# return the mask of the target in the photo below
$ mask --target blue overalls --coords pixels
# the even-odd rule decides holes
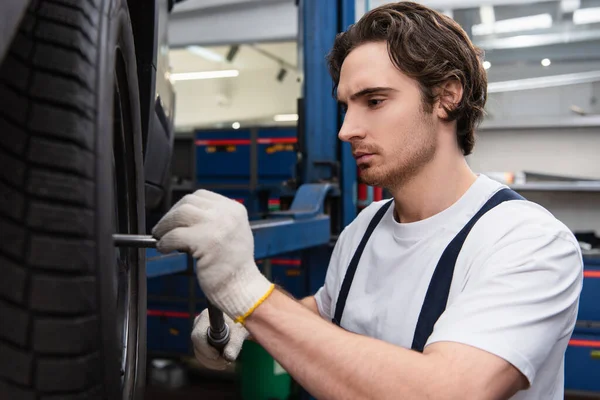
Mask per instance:
[[[436,322],[444,311],[446,307],[456,262],[461,249],[467,236],[477,221],[488,211],[505,201],[525,199],[511,189],[502,189],[492,196],[453,239],[444,251],[434,271],[420,312],[415,331],[411,348],[417,351],[422,352]],[[360,258],[369,239],[375,228],[381,220],[393,202],[393,198],[380,208],[372,219],[352,258],[344,278],[336,305],[334,317],[331,321],[340,327],[344,309],[349,292]]]

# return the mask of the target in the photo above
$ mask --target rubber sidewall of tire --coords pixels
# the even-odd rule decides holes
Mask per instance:
[[[139,92],[133,33],[126,0],[113,0],[105,3],[104,11],[109,17],[102,28],[101,39],[107,41],[102,46],[98,66],[99,81],[97,130],[100,134],[96,138],[97,151],[96,166],[98,172],[96,189],[98,242],[97,250],[99,286],[101,303],[102,336],[107,357],[104,367],[107,380],[109,399],[121,399],[120,386],[119,342],[115,342],[116,308],[117,289],[114,285],[114,274],[115,251],[112,239],[115,227],[111,218],[114,206],[114,192],[112,172],[112,153],[113,149],[112,132],[112,110],[114,90],[114,71],[116,59],[116,47],[120,48],[125,62],[128,86],[132,126],[135,160],[138,233],[145,233],[145,211],[141,121]],[[138,284],[138,329],[137,351],[138,355],[134,389],[135,399],[143,399],[143,392],[145,385],[146,353],[146,281],[145,268],[140,268],[136,277]],[[145,249],[138,249],[140,266],[145,266]]]

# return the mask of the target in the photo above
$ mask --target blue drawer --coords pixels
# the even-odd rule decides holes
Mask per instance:
[[[574,334],[571,339],[565,355],[565,390],[571,390],[597,392],[600,394],[600,335],[586,335]]]
[[[250,130],[230,130],[200,131],[196,132],[196,178],[199,183],[212,184],[224,183],[233,184],[248,184],[250,179]]]
[[[203,298],[204,296],[194,275],[190,277],[182,274],[183,275],[166,275],[147,279],[147,293],[149,298],[156,296],[166,296],[168,297],[181,298],[184,302],[192,293],[190,289],[192,285],[194,289],[193,295],[197,298]]]
[[[191,319],[187,303],[175,303],[167,305],[149,302],[147,316],[147,349],[151,352],[157,352],[173,354],[189,354],[190,344],[190,338],[192,327],[193,319]],[[201,307],[197,306],[198,310]]]
[[[206,308],[206,301],[200,300],[195,303],[195,310],[192,317],[190,316],[189,305],[183,302],[166,304],[158,303],[149,301],[147,315],[147,349],[151,352],[157,352],[173,354],[193,354],[189,351],[191,341],[190,336],[192,331],[194,318]]]
[[[306,276],[301,266],[300,259],[294,258],[281,257],[272,259],[271,273],[273,282],[281,287],[297,299],[300,299],[305,296],[308,295],[307,290]]]
[[[585,260],[584,278],[582,292],[580,298],[578,317],[577,320],[592,321],[600,321],[600,266]]]
[[[195,135],[196,153],[196,178],[199,184],[250,184],[251,138],[250,129],[239,130],[217,130],[197,131]],[[276,185],[293,177],[295,172],[296,158],[296,130],[292,128],[260,128],[257,133],[257,179],[259,184],[266,185]]]
[[[258,133],[258,182],[262,184],[270,184],[283,182],[291,178],[295,175],[296,159],[296,128],[261,128]]]

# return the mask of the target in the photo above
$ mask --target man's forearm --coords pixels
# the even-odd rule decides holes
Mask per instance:
[[[319,312],[317,303],[314,296],[309,296],[299,300],[300,304],[301,304],[317,315],[321,316],[320,315],[320,312]]]
[[[428,398],[431,393],[445,393],[451,396],[450,389],[453,380],[451,370],[441,374],[438,366],[425,355],[377,340],[347,332],[324,320],[317,317],[303,306],[276,290],[246,321],[246,327],[260,344],[307,390],[314,396],[320,399],[385,399],[389,398],[418,399]]]

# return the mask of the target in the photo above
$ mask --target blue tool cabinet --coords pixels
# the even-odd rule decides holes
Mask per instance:
[[[269,185],[279,184],[293,177],[296,163],[296,128],[259,128],[232,130],[203,130],[195,132],[196,156],[196,177],[198,185],[209,184]],[[257,152],[253,158],[253,151]]]
[[[591,392],[600,395],[600,257],[584,257],[584,281],[580,300],[577,325],[569,343],[565,357],[565,391]]]
[[[220,130],[198,131],[195,136],[196,154],[196,179],[199,184],[220,184],[224,183],[235,184],[248,184],[250,180],[250,130],[246,129],[241,130]]]

